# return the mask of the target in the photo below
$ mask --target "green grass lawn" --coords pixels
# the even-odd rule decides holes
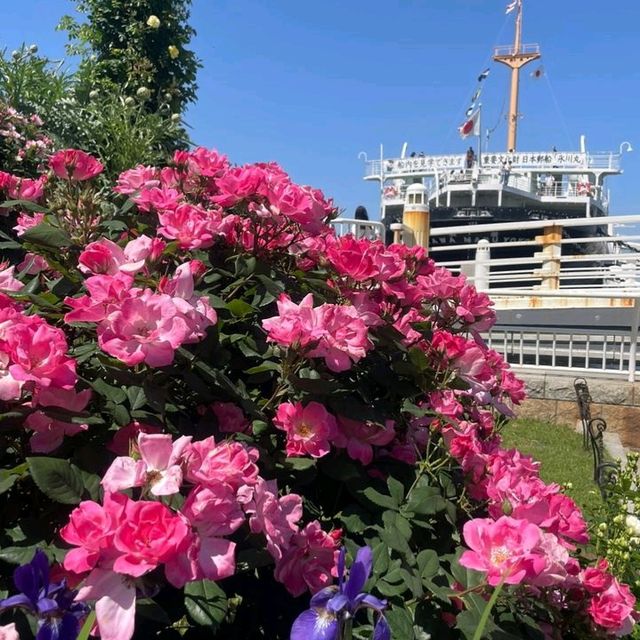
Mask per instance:
[[[531,456],[536,460],[541,462],[541,477],[546,482],[553,482],[564,485],[570,484],[566,491],[587,514],[601,502],[598,486],[593,482],[593,465],[591,451],[584,451],[582,444],[582,434],[567,426],[529,419],[511,420],[501,431],[506,448],[514,447]]]

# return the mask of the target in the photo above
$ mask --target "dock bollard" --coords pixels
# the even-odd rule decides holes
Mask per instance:
[[[490,287],[490,242],[486,239],[483,238],[478,241],[475,255],[474,270],[474,286],[479,291],[488,291]]]

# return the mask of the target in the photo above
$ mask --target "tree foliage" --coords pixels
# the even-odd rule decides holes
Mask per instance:
[[[172,113],[181,113],[188,103],[195,100],[197,69],[201,66],[195,54],[186,48],[195,32],[188,24],[190,0],[77,0],[76,9],[87,17],[84,23],[66,15],[59,26],[68,32],[70,41],[69,52],[82,56],[78,72],[80,96],[97,89],[106,92],[119,88],[126,95],[144,98],[147,110],[154,112],[166,104]]]

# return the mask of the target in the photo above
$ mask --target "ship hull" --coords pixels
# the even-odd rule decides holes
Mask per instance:
[[[489,240],[492,260],[502,260],[531,259],[533,251],[531,246],[516,246],[521,242],[534,241],[540,234],[540,229],[511,229],[502,231],[482,232],[475,232],[474,227],[478,225],[516,223],[544,220],[555,220],[565,218],[584,218],[584,210],[567,210],[560,213],[554,210],[500,207],[464,208],[437,207],[431,210],[431,228],[456,227],[465,227],[465,234],[431,235],[430,240],[431,257],[437,262],[453,263],[472,262],[475,258],[476,246],[479,240],[484,239]],[[581,267],[592,267],[597,263],[588,261],[588,255],[607,253],[608,232],[606,225],[597,225],[592,226],[568,227],[563,229],[563,239],[577,239],[602,236],[603,241],[584,244],[574,244],[570,242],[562,245],[562,255],[585,256],[585,260],[579,263]],[[383,221],[389,231],[390,223],[402,221],[403,207],[387,207]],[[592,285],[599,284],[598,279],[564,283],[569,284]],[[496,266],[492,267],[492,272],[514,269],[509,265],[504,267]],[[532,263],[521,265],[523,270],[536,268]],[[536,282],[522,281],[517,286],[530,286]],[[387,230],[387,241],[392,241],[392,234]],[[472,245],[468,248],[452,248],[461,245]],[[511,282],[501,286],[514,286]],[[447,251],[443,249],[448,246],[453,247]]]

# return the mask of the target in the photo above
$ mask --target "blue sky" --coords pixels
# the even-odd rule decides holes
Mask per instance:
[[[225,152],[235,163],[276,160],[298,181],[320,187],[349,213],[360,203],[374,213],[378,205],[375,184],[363,182],[360,150],[377,158],[381,142],[387,155],[398,155],[403,142],[408,140],[410,150],[438,153],[462,152],[468,145],[456,133],[476,84],[476,77],[489,63],[492,46],[512,42],[513,21],[503,13],[508,0],[324,0],[317,2],[294,0],[194,0],[191,21],[198,33],[191,46],[205,64],[199,76],[199,100],[186,114],[195,142]],[[640,213],[640,121],[638,117],[640,70],[637,60],[640,3],[624,0],[609,4],[590,0],[525,0],[524,41],[541,44],[545,77],[535,81],[526,69],[522,76],[518,148],[522,150],[577,149],[579,134],[585,133],[590,151],[617,150],[621,142],[628,139],[637,149],[623,157],[624,175],[610,179],[613,213]],[[13,49],[22,42],[39,44],[41,52],[55,58],[64,54],[65,34],[53,31],[60,16],[74,9],[70,0],[1,0],[0,5],[0,45]],[[493,64],[482,95],[484,126],[499,125],[490,141],[491,150],[505,149],[505,121],[499,117],[508,86],[508,70]]]

